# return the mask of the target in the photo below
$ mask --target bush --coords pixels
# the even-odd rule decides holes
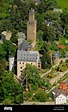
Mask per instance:
[[[48,74],[47,77],[52,78],[54,78],[54,75],[52,74]]]
[[[6,105],[11,105],[12,104],[12,100],[8,98],[7,98],[1,102],[3,103],[1,104]]]
[[[47,100],[47,96],[45,92],[42,90],[41,90],[37,92],[34,97],[41,102],[45,102]]]

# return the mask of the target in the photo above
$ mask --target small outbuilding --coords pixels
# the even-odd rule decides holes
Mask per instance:
[[[52,54],[52,63],[57,64],[59,61],[59,53],[60,52],[56,51]]]

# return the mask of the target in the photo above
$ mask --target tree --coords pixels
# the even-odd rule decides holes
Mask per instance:
[[[3,48],[5,52],[6,50],[6,55],[5,56],[7,60],[9,56],[10,55],[15,56],[16,50],[17,47],[13,45],[13,43],[9,40],[5,40],[3,43]]]
[[[47,96],[45,92],[43,90],[39,90],[35,95],[34,97],[39,101],[41,102],[45,102],[47,100]]]
[[[64,27],[66,25],[68,25],[68,12],[63,12],[61,15],[61,19],[63,23]]]
[[[3,30],[8,31],[6,30],[10,30],[11,32],[12,28],[12,24],[10,20],[11,19],[3,19],[1,22],[1,24],[3,28]]]
[[[37,21],[37,30],[41,28],[42,24],[44,24],[45,23],[44,16],[45,15],[37,13],[36,12],[35,17]]]
[[[49,53],[45,53],[42,57],[41,59],[42,63],[42,68],[44,69],[52,67],[51,66],[51,57],[47,54]]]
[[[40,29],[37,33],[37,38],[38,40],[42,40],[43,33]]]
[[[46,41],[41,48],[41,50],[39,52],[42,54],[44,54],[49,51],[49,47],[50,47],[48,43]]]
[[[65,28],[65,33],[64,37],[68,39],[68,25],[66,25]]]
[[[42,85],[44,85],[45,81],[42,79],[41,78],[39,74],[38,68],[37,67],[33,65],[33,66],[29,64],[27,64],[25,69],[24,70],[23,74],[25,74],[24,78],[27,74],[27,76],[29,85],[30,85],[32,90],[37,90],[39,86],[40,87]]]
[[[19,104],[23,102],[23,87],[14,79],[14,75],[13,72],[7,71],[5,71],[0,78],[1,81],[2,79],[2,83],[0,83],[0,101],[1,103],[4,99],[8,98],[12,100],[12,103],[18,103]]]
[[[2,59],[0,59],[0,75],[4,74],[3,73],[7,68],[8,64],[5,58],[2,57]]]
[[[44,32],[43,35],[43,40],[49,42],[47,41],[51,42],[55,40],[56,36],[55,28],[52,26],[48,27],[47,27]]]
[[[12,104],[12,100],[8,98],[7,98],[1,102],[3,103],[1,104],[6,105],[11,105]]]
[[[60,18],[59,14],[52,11],[53,10],[49,10],[45,12],[45,17],[44,15],[45,20],[49,20],[50,22],[55,21],[60,22],[61,21]]]
[[[4,49],[2,44],[0,44],[0,59],[4,58],[6,54],[6,51]]]

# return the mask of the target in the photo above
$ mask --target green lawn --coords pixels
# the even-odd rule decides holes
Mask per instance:
[[[60,8],[64,9],[65,7],[68,8],[68,0],[56,0],[57,3]]]

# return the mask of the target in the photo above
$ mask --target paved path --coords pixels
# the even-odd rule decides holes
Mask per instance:
[[[58,76],[57,76],[50,80],[50,82],[53,86],[54,83],[59,81],[61,77],[62,78],[67,72],[68,74],[68,70],[67,70],[63,72],[59,72]]]
[[[59,63],[51,67],[51,69],[41,75],[41,79],[43,77],[52,71],[52,68],[54,68],[59,65]]]
[[[68,83],[68,79],[67,77],[64,81],[67,85]]]
[[[52,102],[32,102],[26,101],[22,104],[20,105],[34,105],[32,104],[39,105],[54,105],[55,103],[51,101]]]
[[[46,72],[42,74],[41,75],[41,79],[43,77],[52,71],[52,68],[54,68],[59,65],[59,64],[61,60],[65,62],[66,59],[67,61],[68,58],[60,58],[60,61],[55,65],[51,67],[51,69]]]

